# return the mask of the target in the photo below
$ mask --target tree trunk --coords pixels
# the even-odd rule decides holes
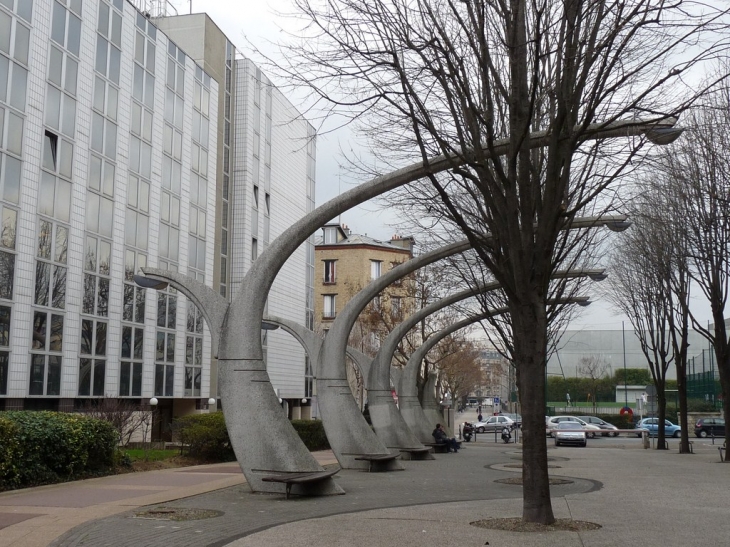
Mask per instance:
[[[657,417],[658,421],[657,426],[658,426],[657,437],[657,449],[662,450],[666,449],[666,435],[665,430],[666,408],[666,401],[665,382],[656,382],[658,413]]]
[[[552,524],[555,520],[551,504],[548,473],[544,418],[546,403],[545,392],[547,323],[544,305],[532,307],[527,306],[512,313],[514,336],[514,357],[518,372],[517,379],[523,418],[522,436],[523,440],[523,521],[545,524]]]

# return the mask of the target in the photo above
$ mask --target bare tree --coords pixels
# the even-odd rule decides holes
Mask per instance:
[[[659,426],[657,447],[662,450],[665,446],[664,421],[666,417],[666,374],[678,355],[675,351],[677,340],[686,335],[687,320],[682,310],[688,309],[689,290],[686,284],[686,261],[677,260],[678,252],[682,249],[675,244],[680,242],[672,232],[671,223],[676,215],[673,200],[669,199],[665,186],[657,179],[654,185],[649,184],[633,202],[632,218],[635,224],[633,229],[622,235],[611,256],[611,272],[607,294],[610,301],[629,318],[640,344],[641,349],[648,362],[653,381],[657,389]]]
[[[437,346],[443,355],[438,365],[439,375],[439,382],[443,390],[451,394],[454,406],[476,388],[482,384],[483,374],[479,357],[481,349],[472,341],[461,338],[454,338],[447,336]]]
[[[609,368],[609,364],[605,360],[599,356],[592,355],[581,358],[577,368],[577,372],[589,380],[590,394],[594,410],[596,406],[597,389],[600,382],[607,374]]]
[[[723,87],[710,95],[702,107],[694,109],[686,122],[689,138],[678,144],[663,158],[662,171],[679,196],[676,212],[677,230],[686,240],[688,260],[691,266],[689,273],[692,280],[708,300],[713,318],[713,325],[703,325],[692,315],[692,325],[713,345],[719,374],[723,400],[727,401],[730,396],[730,344],[725,317],[728,298],[730,294],[730,204],[730,152],[730,89]],[[724,404],[725,421],[730,420],[730,405]],[[727,73],[727,66],[722,66],[721,73]],[[684,348],[686,358],[686,342]]]
[[[443,232],[465,234],[480,261],[502,285],[509,314],[508,324],[523,411],[523,520],[548,524],[554,521],[548,482],[546,445],[544,441],[545,373],[549,320],[548,294],[568,282],[550,283],[557,267],[569,268],[578,263],[591,242],[586,231],[572,232],[563,229],[574,217],[613,211],[612,191],[621,176],[637,164],[644,139],[594,141],[589,124],[628,120],[643,115],[666,117],[680,113],[698,92],[685,85],[681,77],[724,49],[725,12],[702,3],[649,0],[612,1],[554,0],[295,0],[300,11],[311,22],[302,41],[288,52],[286,73],[294,84],[310,86],[316,96],[356,118],[378,156],[378,165],[393,168],[417,157],[429,168],[433,157],[445,157],[451,168],[402,193],[401,202],[429,217]]]
[[[139,405],[127,400],[113,397],[106,397],[89,401],[82,411],[85,415],[110,422],[118,433],[120,446],[124,446],[128,445],[134,434],[147,424],[149,412],[140,408]]]

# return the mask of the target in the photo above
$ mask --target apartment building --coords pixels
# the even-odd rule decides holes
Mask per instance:
[[[3,0],[0,4],[0,202],[2,221],[0,236],[0,409],[36,409],[75,410],[105,398],[124,399],[144,407],[153,396],[158,402],[161,436],[174,416],[205,409],[218,390],[209,331],[197,309],[171,287],[159,292],[135,286],[132,277],[145,265],[187,273],[231,299],[250,264],[289,223],[314,207],[314,131],[250,61],[241,58],[227,39],[215,64],[188,52],[192,45],[162,30],[163,23],[174,20],[139,10],[128,0]],[[313,254],[303,249],[291,259],[270,294],[269,310],[307,321],[307,268],[312,268]],[[294,343],[276,332],[266,341],[272,380],[288,397],[304,397],[306,360]]]

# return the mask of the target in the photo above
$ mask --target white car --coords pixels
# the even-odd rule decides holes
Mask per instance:
[[[569,421],[563,421],[554,425],[556,425],[554,432],[555,442],[555,447],[565,444],[576,444],[583,447],[587,446],[586,431],[576,431],[577,422]]]
[[[590,424],[574,416],[554,416],[546,419],[546,432],[548,436],[553,436],[552,430],[556,429],[559,424],[565,422],[576,422],[576,429],[579,428],[586,430],[586,435],[592,439],[596,437],[596,432],[600,432],[601,428],[595,425]]]

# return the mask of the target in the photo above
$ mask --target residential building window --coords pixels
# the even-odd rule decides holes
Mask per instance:
[[[325,227],[324,230],[324,244],[333,244],[337,243],[337,227]]]
[[[102,321],[82,319],[81,336],[79,386],[78,392],[79,396],[104,396],[106,364],[107,323]]]
[[[63,341],[64,316],[41,310],[35,310],[32,328],[31,366],[29,384],[29,395],[59,395],[61,374]]]
[[[14,276],[16,256],[13,252],[15,248],[16,240],[17,211],[4,206],[0,205],[0,212],[2,225],[0,229],[0,298],[11,300],[13,296]]]
[[[39,228],[34,301],[35,305],[64,309],[65,305],[67,266],[68,228],[58,225],[46,220],[40,220]]]
[[[375,280],[381,276],[382,261],[374,260],[370,261],[371,280]]]
[[[336,260],[324,260],[324,277],[323,282],[326,284],[332,284],[336,283]]]
[[[184,390],[184,396],[201,397],[201,392],[202,373],[203,357],[203,316],[199,309],[191,302],[188,302],[186,348]]]
[[[143,336],[144,332],[143,328],[133,327],[124,325],[122,330],[120,378],[119,397],[140,397],[142,393],[143,349]]]
[[[324,306],[323,317],[327,319],[331,319],[335,318],[336,314],[336,295],[324,295]]]
[[[251,257],[251,262],[255,261],[258,256],[258,241],[256,238],[252,238]]]
[[[0,395],[7,395],[7,388],[9,365],[9,358],[11,310],[10,306],[0,306]]]
[[[122,318],[125,321],[143,324],[145,317],[145,312],[146,290],[138,286],[134,282],[133,277],[138,270],[146,266],[146,255],[130,249],[125,250],[125,270]]]
[[[176,327],[177,295],[173,294],[174,289],[167,288],[167,292],[158,292],[156,347],[156,358],[154,392],[156,396],[170,397],[174,395],[174,371],[176,335],[174,331]]]
[[[108,315],[110,279],[111,242],[87,234],[85,247],[84,274],[84,288],[82,313],[104,317]]]

